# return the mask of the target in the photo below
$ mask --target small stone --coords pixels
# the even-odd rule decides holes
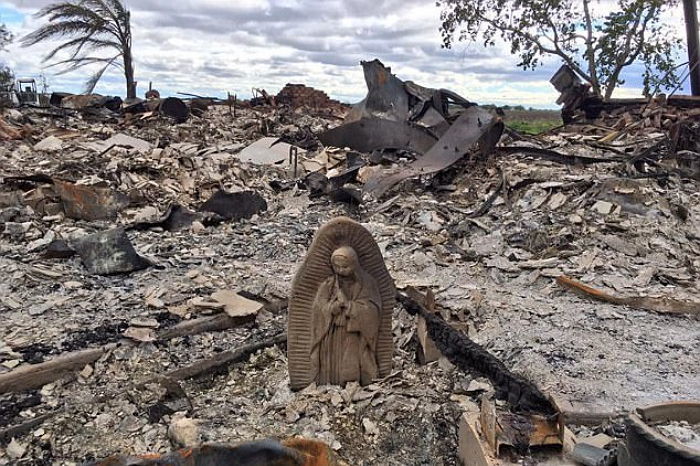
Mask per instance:
[[[9,457],[13,459],[19,459],[23,457],[27,449],[26,445],[22,444],[18,442],[13,438],[9,445],[6,448],[6,452]]]
[[[379,434],[379,430],[374,422],[367,418],[363,418],[362,423],[365,432],[369,435],[377,435]]]
[[[2,366],[3,366],[9,369],[13,369],[19,365],[21,361],[16,359],[12,359],[14,360],[10,360],[2,362]]]
[[[21,223],[11,222],[5,222],[5,228],[3,232],[6,236],[7,235],[15,237],[19,237],[24,236],[28,232],[32,225],[32,222],[25,222]]]
[[[34,149],[40,151],[57,151],[63,149],[63,141],[57,137],[52,135],[45,138],[36,144],[34,145]]]
[[[438,364],[441,369],[446,372],[452,372],[455,370],[455,366],[446,358],[442,357],[438,360]]]
[[[607,215],[611,213],[615,205],[611,203],[606,201],[598,201],[593,205],[593,209],[597,212],[602,215]]]
[[[42,304],[36,304],[29,307],[28,311],[29,315],[33,316],[37,316],[43,314],[54,306],[53,302],[50,301]]]
[[[292,408],[288,406],[285,409],[285,418],[286,422],[290,424],[294,423],[299,420],[301,416],[300,415],[297,411]]]
[[[488,382],[480,381],[475,379],[470,382],[466,390],[467,393],[482,392],[491,390],[491,386]]]
[[[206,227],[200,222],[196,220],[192,222],[191,228],[192,232],[196,234],[200,234],[206,231]]]
[[[160,299],[155,297],[148,296],[145,300],[145,304],[149,307],[160,309],[164,308],[165,306],[164,302]]]
[[[9,308],[13,310],[17,310],[21,308],[21,304],[17,301],[11,297],[5,296],[4,297],[0,297],[0,302]]]
[[[576,214],[572,214],[568,216],[568,221],[573,224],[580,224],[583,222],[583,218],[580,215]]]
[[[89,378],[94,372],[94,370],[90,364],[86,365],[80,373],[81,377],[83,377],[85,379]]]
[[[190,418],[182,416],[177,416],[172,419],[168,429],[168,435],[172,443],[177,447],[192,447],[198,445],[200,442],[201,437],[198,424],[196,421]]]
[[[137,317],[130,320],[129,323],[132,326],[136,327],[155,328],[153,329],[159,328],[160,324],[156,319],[152,318],[141,318]]]
[[[84,285],[80,282],[76,281],[68,281],[63,284],[63,285],[67,290],[71,290],[80,288]]]
[[[126,329],[123,335],[128,338],[141,342],[152,342],[157,339],[154,330],[149,328],[137,327],[130,327]]]
[[[27,249],[29,252],[33,252],[43,248],[47,246],[54,241],[55,237],[55,233],[51,230],[49,230],[44,237],[36,240],[28,244]]]
[[[343,403],[343,398],[339,393],[335,393],[331,395],[331,401],[332,405],[337,407],[338,406]]]

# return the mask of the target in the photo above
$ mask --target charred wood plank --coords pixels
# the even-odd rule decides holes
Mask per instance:
[[[32,430],[40,425],[45,421],[56,415],[58,412],[52,412],[37,416],[20,424],[0,430],[0,444],[6,443],[12,440],[12,438],[18,438]]]
[[[161,376],[154,377],[153,381],[156,382],[164,377],[174,381],[182,380],[199,376],[214,371],[243,360],[251,354],[259,350],[279,344],[283,343],[287,341],[287,335],[284,333],[263,341],[245,345],[230,351],[219,353],[209,358],[199,360],[191,364],[169,372]]]
[[[86,365],[91,363],[97,360],[108,351],[116,347],[116,344],[110,344],[99,348],[83,350],[56,357],[55,359],[42,363],[22,366],[8,373],[0,375],[0,394],[12,392],[18,392],[38,388],[61,378],[67,374],[81,369]]]
[[[548,415],[556,414],[557,410],[546,395],[541,392],[537,386],[523,377],[512,372],[506,367],[504,363],[462,333],[453,328],[439,315],[430,313],[419,303],[403,293],[399,293],[398,299],[410,314],[422,316],[428,325],[428,333],[442,354],[453,364],[465,372],[475,373],[487,377],[496,389],[496,398],[509,402],[515,411]]]
[[[222,331],[227,329],[244,325],[255,321],[255,315],[244,316],[240,317],[232,317],[222,313],[220,314],[184,321],[165,330],[158,335],[158,340],[165,340],[207,332]]]

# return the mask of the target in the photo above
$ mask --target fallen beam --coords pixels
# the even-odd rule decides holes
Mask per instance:
[[[241,361],[256,351],[282,343],[287,341],[287,334],[280,334],[270,339],[242,346],[233,350],[219,353],[209,358],[199,360],[191,364],[169,372],[163,375],[153,378],[152,381],[156,382],[164,377],[177,381],[195,377],[210,372],[223,368],[231,364]]]
[[[52,412],[37,416],[20,424],[0,430],[0,443],[5,443],[10,441],[14,438],[18,438],[24,435],[40,425],[45,421],[51,418],[57,414],[57,412]]]
[[[83,350],[56,357],[55,359],[43,363],[30,365],[22,366],[6,374],[0,374],[0,394],[14,392],[19,392],[38,388],[44,385],[55,381],[72,372],[80,370],[89,364],[97,360],[110,350],[116,348],[117,344],[112,343],[99,348]]]
[[[206,332],[221,331],[247,324],[255,321],[255,315],[236,317],[232,317],[224,313],[214,315],[185,321],[184,321],[159,333],[158,340],[166,340],[184,336],[188,336]]]
[[[591,299],[612,304],[624,305],[638,309],[650,311],[664,314],[700,316],[700,303],[665,297],[645,297],[641,296],[627,297],[622,297],[611,295],[577,281],[567,276],[562,275],[556,279],[558,284]]]
[[[408,313],[423,317],[427,324],[429,336],[435,343],[439,351],[453,364],[465,372],[477,373],[488,378],[496,389],[495,398],[507,401],[515,411],[553,415],[559,413],[551,401],[541,392],[537,386],[523,377],[512,372],[506,367],[504,363],[462,333],[453,328],[438,315],[431,313],[415,300],[405,294],[399,293],[397,297]]]

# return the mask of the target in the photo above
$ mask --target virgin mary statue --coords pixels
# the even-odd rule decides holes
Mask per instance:
[[[335,249],[330,258],[333,274],[321,283],[317,291],[312,310],[313,328],[311,354],[311,369],[313,378],[317,384],[343,384],[349,381],[359,381],[363,386],[368,384],[379,375],[376,352],[380,321],[381,297],[376,281],[361,267],[356,251],[350,247],[345,246]]]

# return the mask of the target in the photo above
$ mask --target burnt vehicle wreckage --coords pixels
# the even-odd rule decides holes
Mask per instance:
[[[700,265],[700,115],[694,99],[685,96],[601,102],[565,67],[553,77],[566,124],[535,137],[506,128],[502,113],[452,92],[403,81],[378,60],[361,62],[368,95],[350,107],[309,86],[289,83],[276,95],[258,89],[250,100],[181,94],[165,98],[150,87],[146,99],[124,102],[118,97],[53,93],[45,106],[28,104],[0,115],[0,267],[7,278],[0,283],[0,311],[6,323],[0,336],[0,464],[182,465],[257,464],[324,465],[363,464],[557,464],[643,466],[700,464],[700,381],[696,370],[700,307],[697,288]]]

